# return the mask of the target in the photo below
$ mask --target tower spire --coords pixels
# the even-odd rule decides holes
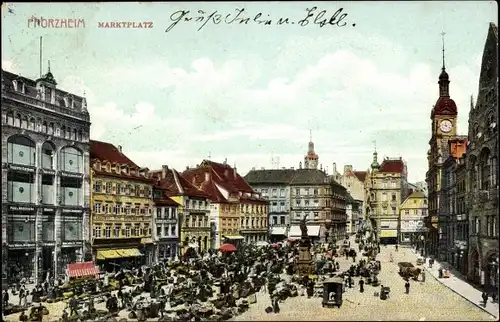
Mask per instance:
[[[50,60],[48,60],[48,73],[50,73],[51,72],[50,67]]]
[[[312,129],[310,129],[310,142],[312,142]]]
[[[445,68],[445,42],[444,40],[445,32],[443,32],[441,33],[442,37],[442,69],[444,72]]]

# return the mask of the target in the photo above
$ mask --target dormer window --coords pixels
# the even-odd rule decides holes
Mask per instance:
[[[95,164],[95,168],[97,171],[101,171],[101,164],[98,160]]]
[[[115,165],[115,172],[118,174],[120,174],[120,167],[117,163],[117,165]]]
[[[106,171],[109,172],[111,172],[111,164],[109,163],[107,163],[106,167]]]
[[[127,165],[123,165],[125,166],[122,166],[122,172],[127,175],[129,174],[129,167]]]

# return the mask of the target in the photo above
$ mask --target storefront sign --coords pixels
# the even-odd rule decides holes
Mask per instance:
[[[36,171],[34,170],[36,169],[27,167],[12,165],[10,165],[9,168],[13,170],[20,171],[28,172],[33,173]]]
[[[406,221],[401,221],[401,232],[424,232],[428,230],[425,226],[424,222],[421,220],[404,220]]]
[[[77,178],[82,179],[83,177],[83,175],[81,174],[68,172],[66,171],[60,171],[60,174],[67,177]]]
[[[398,223],[397,221],[381,221],[380,227],[382,228],[380,229],[397,229]]]
[[[81,213],[84,212],[80,209],[62,209],[62,213]]]
[[[9,244],[8,247],[10,249],[20,249],[31,248],[35,248],[35,244],[33,243],[17,243],[15,244]]]
[[[62,246],[64,247],[65,246],[81,246],[82,242],[80,241],[64,241]]]
[[[141,241],[142,244],[148,244],[153,243],[153,242],[152,238],[142,238]]]
[[[33,207],[23,207],[11,206],[10,205],[9,210],[18,211],[35,211],[35,208]]]
[[[50,208],[43,208],[43,212],[54,212],[55,210],[56,209]]]

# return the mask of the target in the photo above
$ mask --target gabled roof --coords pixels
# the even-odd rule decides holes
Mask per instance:
[[[138,168],[138,166],[126,156],[116,147],[110,143],[92,140],[90,140],[90,159],[97,159],[102,162],[107,161],[111,162],[112,164],[116,163],[122,165],[127,165],[134,168]]]
[[[223,185],[227,189],[232,192],[241,192],[254,193],[254,191],[250,185],[237,173],[237,171],[227,164],[223,164],[215,162],[208,160],[203,160],[201,164],[200,163],[200,168],[211,168],[216,175],[213,179],[219,184]]]
[[[174,169],[166,169],[165,174],[165,178],[161,178],[163,173],[160,171],[155,171],[153,172],[155,176],[158,180],[157,187],[167,190],[166,194],[171,197],[174,196],[180,196],[182,195],[190,197],[194,197],[209,198],[209,196],[204,192],[200,190],[192,184],[178,172]]]
[[[389,159],[385,159],[380,166],[379,171],[380,172],[401,173],[405,172],[404,171],[404,167],[405,167],[403,160],[400,159],[396,160]]]
[[[367,173],[366,171],[353,171],[354,174],[361,182],[365,182],[365,180]]]
[[[222,195],[213,178],[213,177],[217,175],[212,168],[193,168],[185,171],[182,174],[186,179],[208,195],[211,201],[215,203],[225,203],[229,201]],[[210,180],[206,181],[205,173],[209,173],[209,179]]]

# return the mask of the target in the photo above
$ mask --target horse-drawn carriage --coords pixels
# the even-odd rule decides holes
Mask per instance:
[[[414,266],[412,263],[408,262],[399,262],[398,265],[400,270],[399,271],[400,276],[404,278],[410,278],[417,279],[421,272],[421,269]]]

